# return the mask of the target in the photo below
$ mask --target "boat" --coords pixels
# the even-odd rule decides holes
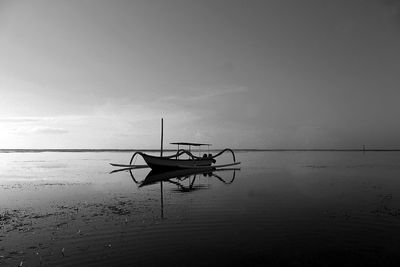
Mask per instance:
[[[204,153],[203,156],[195,156],[191,151],[191,147],[195,147],[208,146],[208,152],[209,152],[209,148],[210,144],[187,142],[175,142],[169,144],[177,145],[178,148],[175,154],[168,156],[163,156],[163,118],[161,121],[161,145],[160,156],[150,155],[140,151],[135,152],[132,156],[130,161],[128,165],[122,164],[117,164],[109,163],[112,165],[117,167],[134,168],[142,168],[146,166],[140,165],[133,165],[132,163],[137,156],[141,156],[149,167],[153,170],[162,170],[185,169],[202,169],[224,167],[236,165],[241,163],[236,161],[235,155],[233,150],[228,148],[224,149],[215,155],[210,154],[210,153]],[[233,163],[231,163],[220,165],[215,165],[217,157],[221,155],[226,152],[230,152],[233,157]],[[188,146],[188,150],[184,149],[180,149],[180,146]],[[183,155],[187,155],[187,158],[182,158]]]
[[[193,157],[193,156],[188,159],[179,159],[176,154],[168,157],[159,157],[146,154],[142,153],[141,155],[148,166],[152,169],[168,169],[185,168],[208,167],[210,167],[212,163],[216,163],[214,158],[207,156],[199,158],[200,157]]]
[[[204,169],[211,168],[226,167],[240,164],[240,162],[236,162],[235,155],[232,149],[227,148],[213,156],[212,154],[204,154],[202,157],[193,155],[189,150],[182,149],[178,150],[175,154],[168,156],[155,156],[147,154],[143,152],[135,152],[132,157],[129,165],[124,165],[124,167],[130,167],[135,168],[135,166],[142,166],[140,165],[132,165],[133,161],[137,155],[141,156],[149,167],[154,170],[161,170],[184,169]],[[215,158],[219,156],[225,152],[231,152],[233,157],[233,163],[226,164],[220,165],[212,165],[217,162]],[[203,144],[182,142],[178,142],[180,145],[185,144],[189,144],[192,146],[200,146]],[[185,154],[189,157],[186,159],[179,158]]]

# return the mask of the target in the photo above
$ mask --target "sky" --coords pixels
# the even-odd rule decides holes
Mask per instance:
[[[0,0],[0,148],[158,148],[160,140],[160,119],[164,118],[164,143],[179,141],[212,143],[215,148],[337,148],[400,148],[400,124],[398,118],[400,111],[400,1],[392,0],[259,0],[248,1],[230,0],[158,0],[135,1],[67,0],[32,1]]]

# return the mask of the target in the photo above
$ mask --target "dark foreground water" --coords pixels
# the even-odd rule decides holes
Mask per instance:
[[[109,174],[113,169],[108,162],[129,163],[130,153],[83,153],[47,152],[43,153],[0,153],[0,266],[234,266],[280,266],[284,265],[305,266],[386,266],[400,264],[400,152],[272,152],[241,152],[237,154],[242,169],[202,174],[161,182],[154,180],[147,185],[141,184],[146,176],[151,179],[158,178],[146,170],[136,170],[131,173],[124,171]],[[228,157],[219,162],[230,162]]]

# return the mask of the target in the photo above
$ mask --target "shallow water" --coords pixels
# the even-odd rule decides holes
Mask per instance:
[[[185,179],[160,182],[138,187],[150,170],[133,170],[134,181],[127,170],[110,174],[113,169],[108,162],[128,163],[131,154],[118,152],[80,153],[56,152],[30,153],[0,153],[0,263],[7,266],[55,266],[157,266],[162,265],[191,266],[272,265],[335,266],[394,265],[399,262],[398,249],[400,242],[400,152],[291,152],[238,152],[237,159],[242,162],[240,171],[213,172],[219,177],[200,174]],[[228,156],[218,163],[231,161]]]

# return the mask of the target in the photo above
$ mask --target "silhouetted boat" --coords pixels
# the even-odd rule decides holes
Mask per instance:
[[[235,157],[234,151],[228,148],[221,151],[215,155],[209,153],[202,156],[196,156],[192,154],[190,150],[192,146],[198,147],[203,146],[210,146],[211,144],[194,143],[184,142],[180,142],[170,143],[178,146],[177,153],[169,156],[163,156],[163,119],[161,122],[161,145],[160,156],[155,156],[144,153],[139,151],[134,153],[130,161],[129,165],[117,164],[109,163],[112,165],[117,167],[134,168],[142,168],[147,166],[143,165],[131,165],[136,155],[142,156],[148,167],[154,170],[184,169],[193,169],[216,168],[231,166],[240,164],[240,162],[236,162]],[[225,152],[231,152],[233,157],[233,163],[226,164],[220,165],[212,165],[216,162],[215,158],[219,156]],[[189,150],[181,149],[178,148],[183,145],[189,147]],[[188,159],[184,159],[178,158],[184,154],[188,155]]]
[[[210,146],[210,144],[193,143],[183,142],[176,142],[174,143],[170,143],[178,146],[178,149],[176,154],[165,157],[161,157],[153,156],[143,153],[140,154],[143,158],[149,167],[153,169],[167,169],[188,168],[209,167],[213,163],[215,163],[215,159],[212,158],[211,154],[206,154],[202,157],[197,157],[193,155],[190,151],[191,146],[199,147],[204,145]],[[183,146],[181,145],[189,146],[189,150],[180,150],[179,146]],[[183,154],[189,155],[189,159],[182,159],[178,158]]]
[[[142,152],[138,152],[134,153],[132,157],[129,165],[120,165],[120,167],[131,167],[135,169],[136,165],[131,165],[136,155],[142,156],[144,160],[150,168],[154,170],[175,169],[194,169],[215,168],[231,166],[241,164],[235,161],[235,156],[233,150],[227,148],[218,153],[214,156],[210,154],[205,154],[201,157],[193,155],[190,151],[182,149],[178,150],[175,154],[168,156],[153,156]],[[225,152],[231,152],[233,157],[234,162],[232,163],[220,165],[211,165],[216,162],[215,158],[219,156]],[[205,144],[189,143],[185,143],[181,142],[178,144],[189,144],[192,146],[200,146]],[[190,157],[188,159],[184,159],[178,158],[184,154],[188,155]]]

